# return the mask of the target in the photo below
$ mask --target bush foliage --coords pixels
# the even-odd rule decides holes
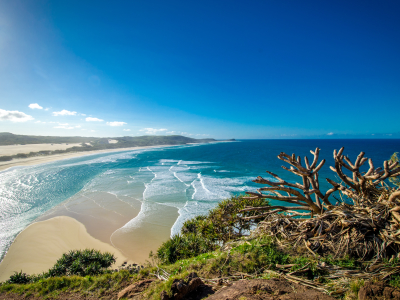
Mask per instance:
[[[51,277],[67,275],[67,276],[72,275],[86,276],[89,275],[97,275],[102,273],[115,262],[115,258],[113,254],[107,252],[105,253],[92,249],[87,249],[83,250],[77,250],[71,251],[62,255],[62,256],[51,269],[47,272],[46,277]]]
[[[22,273],[22,271],[18,272],[20,273],[16,272],[12,275],[10,277],[7,281],[7,283],[21,284],[25,284],[31,282],[32,277],[31,276],[26,274],[27,273]]]
[[[6,283],[24,284],[38,281],[45,278],[76,275],[81,276],[92,276],[102,274],[116,261],[114,255],[108,252],[104,253],[93,249],[87,249],[83,250],[76,250],[63,254],[61,258],[57,261],[53,267],[46,272],[39,275],[27,275],[26,273],[18,272],[10,276]]]
[[[255,215],[254,211],[246,212],[239,212],[247,206],[257,207],[270,205],[267,199],[247,199],[243,196],[235,196],[221,202],[205,216],[198,216],[185,222],[183,226],[180,234],[175,236],[166,242],[158,249],[157,254],[158,259],[163,263],[173,263],[177,260],[196,256],[208,252],[213,251],[228,241],[237,239],[248,233],[260,220],[244,220],[240,218]]]

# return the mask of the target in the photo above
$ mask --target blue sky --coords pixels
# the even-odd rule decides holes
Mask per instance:
[[[400,132],[399,112],[400,108],[400,2],[396,0],[374,1],[148,1],[0,0],[0,132],[45,135],[117,136],[153,134],[180,134],[195,137],[234,138],[267,138],[317,136],[391,134]]]

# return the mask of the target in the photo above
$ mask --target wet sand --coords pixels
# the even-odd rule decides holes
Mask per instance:
[[[155,252],[164,241],[168,240],[171,234],[171,228],[179,216],[176,208],[154,203],[152,204],[153,208],[150,212],[139,214],[142,206],[142,202],[131,197],[123,196],[117,196],[103,192],[97,192],[83,195],[78,195],[68,200],[37,219],[39,221],[50,219],[59,216],[66,216],[74,218],[86,227],[88,234],[101,241],[109,244],[117,248],[127,257],[136,263],[143,264],[148,260],[150,251]],[[138,195],[142,195],[143,191],[139,190]],[[133,219],[136,226],[131,226]]]
[[[154,208],[150,214],[140,213],[142,202],[131,197],[119,196],[104,192],[93,192],[77,195],[55,207],[40,217],[17,236],[0,265],[0,282],[5,280],[16,271],[22,271],[28,274],[36,274],[48,270],[64,252],[77,249],[92,248],[103,251],[113,252],[118,258],[116,266],[120,266],[125,259],[130,263],[144,264],[149,258],[150,251],[156,252],[159,246],[170,237],[172,227],[178,216],[177,209],[156,203],[152,204]],[[134,227],[129,226],[132,220],[139,220]],[[144,192],[138,189],[138,196]]]

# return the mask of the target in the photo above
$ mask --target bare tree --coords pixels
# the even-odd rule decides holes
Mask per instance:
[[[310,153],[314,156],[312,163],[305,156],[303,165],[300,157],[293,154],[291,156],[283,152],[278,155],[279,159],[289,164],[291,167],[282,166],[283,169],[301,177],[300,183],[287,182],[272,172],[267,171],[276,181],[268,180],[260,176],[253,182],[269,186],[259,188],[254,192],[247,192],[250,198],[264,198],[281,201],[290,204],[259,207],[247,207],[241,212],[254,211],[261,211],[258,215],[242,218],[246,219],[265,218],[265,221],[260,223],[262,227],[272,234],[283,237],[294,245],[303,245],[314,254],[319,251],[331,251],[337,255],[356,254],[360,257],[375,257],[380,258],[400,251],[400,191],[385,184],[383,180],[400,175],[399,162],[385,161],[382,168],[375,168],[372,160],[364,157],[365,153],[361,151],[353,164],[348,157],[343,155],[344,147],[333,153],[335,164],[331,169],[340,178],[341,182],[336,182],[328,178],[326,179],[332,187],[327,192],[321,191],[318,173],[325,163],[325,159],[318,163],[320,148]],[[332,201],[335,191],[348,200],[340,201],[335,197],[335,206]],[[368,172],[361,172],[360,169],[368,161],[369,167]]]

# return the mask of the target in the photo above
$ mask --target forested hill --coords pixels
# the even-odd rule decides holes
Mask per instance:
[[[177,135],[167,136],[148,136],[130,137],[132,136],[103,138],[93,137],[84,137],[74,136],[70,137],[54,136],[42,136],[20,135],[4,132],[0,134],[0,145],[34,144],[44,144],[51,143],[55,144],[62,143],[90,143],[92,147],[109,148],[131,147],[138,146],[168,145],[176,145],[192,143],[203,143],[214,142],[214,139],[196,139]],[[119,142],[109,143],[110,140]]]
[[[80,146],[72,146],[64,150],[53,150],[25,153],[20,153],[8,156],[0,156],[0,161],[9,161],[18,158],[25,158],[45,155],[60,154],[70,152],[78,152],[98,150],[115,149],[132,147],[147,146],[170,145],[181,145],[193,143],[206,143],[215,142],[215,139],[196,139],[178,135],[166,136],[145,136],[133,137],[129,136],[121,137],[104,138],[90,137],[79,137],[39,136],[19,135],[15,135],[11,133],[0,133],[0,146],[11,145],[41,144],[80,143]]]

